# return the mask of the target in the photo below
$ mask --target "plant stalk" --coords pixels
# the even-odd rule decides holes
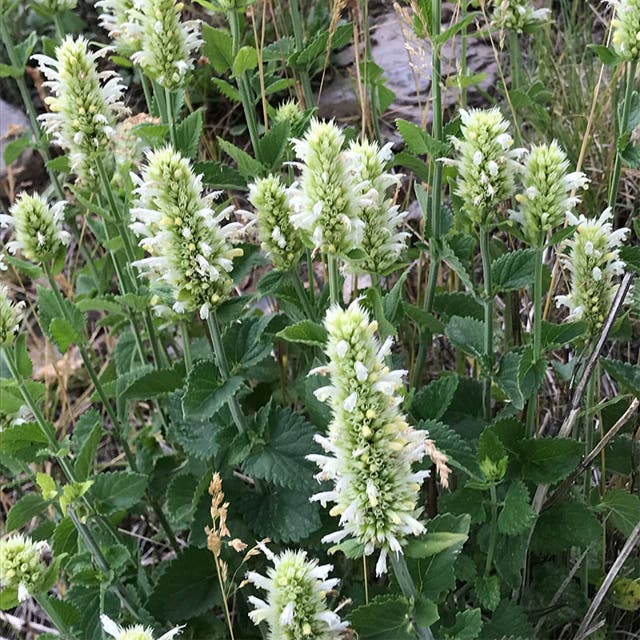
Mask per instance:
[[[301,281],[297,266],[291,270],[291,277],[294,288],[302,305],[307,318],[313,320],[315,319],[315,313],[311,305],[306,291]]]
[[[304,48],[304,35],[303,24],[300,7],[300,0],[289,0],[289,6],[296,47],[297,51],[302,51]],[[306,109],[312,108],[314,104],[314,98],[309,75],[307,68],[298,71],[302,87],[305,104]]]
[[[533,362],[536,364],[542,355],[541,337],[542,331],[542,303],[543,293],[542,288],[543,284],[542,280],[543,270],[543,252],[542,248],[536,248],[535,263],[535,270],[533,292],[534,311],[533,322]],[[537,398],[537,394],[534,394],[529,401],[527,409],[527,425],[529,437],[534,437],[536,432]]]
[[[331,253],[327,254],[328,275],[329,281],[330,301],[331,305],[336,305],[341,303],[340,284],[338,262],[338,258],[336,254]]]
[[[497,525],[498,511],[497,494],[495,485],[490,486],[491,506],[491,524],[489,545],[486,559],[484,575],[487,576],[490,574],[493,564],[494,555],[497,542],[497,536],[498,532]]]
[[[490,420],[492,415],[491,389],[494,358],[493,347],[493,299],[491,265],[491,259],[489,245],[489,232],[486,226],[480,227],[480,246],[483,270],[484,290],[484,347],[486,372],[483,382],[483,400],[484,416],[486,420]]]
[[[188,327],[186,322],[180,322],[180,328],[183,350],[183,354],[187,375],[191,372],[193,365],[190,343],[189,338]]]

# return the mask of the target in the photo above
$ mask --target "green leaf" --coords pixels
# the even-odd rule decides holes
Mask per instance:
[[[268,413],[266,428],[260,439],[242,465],[244,472],[251,477],[262,479],[277,485],[294,489],[306,486],[312,489],[316,483],[314,479],[315,465],[307,460],[306,456],[317,448],[314,444],[314,436],[315,430],[302,416],[287,409],[275,408],[268,412],[269,406],[262,410]]]
[[[323,348],[327,340],[327,331],[323,326],[310,320],[304,320],[295,324],[291,325],[280,331],[275,336],[289,342],[305,344]]]
[[[535,631],[529,622],[526,613],[522,607],[512,602],[508,599],[502,600],[489,621],[484,626],[481,637],[482,640],[530,640],[536,637]]]
[[[144,494],[147,483],[147,476],[138,473],[123,471],[103,472],[96,476],[89,490],[90,499],[100,513],[109,514],[119,510],[127,510],[137,504]]]
[[[6,531],[10,532],[21,527],[35,517],[42,515],[46,508],[48,503],[42,497],[39,493],[29,493],[20,498],[12,507],[9,512],[6,519]]]
[[[42,328],[50,339],[55,340],[53,332],[50,329],[55,318],[63,318],[63,314],[58,304],[58,301],[53,291],[41,286],[37,286],[38,300],[39,318]],[[76,339],[84,335],[85,320],[83,315],[73,303],[67,299],[63,299],[62,304],[65,310],[65,316],[69,318],[69,323],[66,319],[61,323],[57,323],[55,329],[57,335],[63,342],[67,339],[71,338]]]
[[[277,169],[282,161],[288,146],[290,134],[290,123],[286,120],[278,123],[271,127],[263,136],[259,141],[260,152],[259,156],[264,164],[273,170]]]
[[[408,558],[424,558],[438,554],[452,547],[461,545],[468,539],[468,535],[463,533],[440,531],[433,532],[429,531],[417,539],[411,539],[406,545],[404,552]]]
[[[483,626],[480,608],[470,609],[462,611],[456,613],[455,622],[454,626],[445,630],[445,640],[476,640],[480,634]]]
[[[203,184],[219,189],[245,190],[247,185],[247,179],[242,177],[239,172],[227,165],[217,161],[208,161],[204,162],[197,162],[194,166],[194,172],[202,175]]]
[[[585,322],[581,321],[571,322],[567,322],[560,324],[556,324],[542,320],[541,341],[545,350],[549,350],[557,348],[573,342],[584,335],[587,327]]]
[[[478,601],[482,608],[494,611],[497,607],[500,601],[500,582],[498,576],[494,575],[487,576],[478,576],[475,581],[474,588]]]
[[[151,123],[147,122],[136,125],[133,129],[134,133],[141,138],[141,140],[153,148],[156,148],[162,145],[165,141],[169,134],[169,125],[158,123]]]
[[[42,276],[42,270],[36,265],[24,260],[19,259],[7,253],[4,253],[3,257],[6,262],[17,270],[31,279],[36,279]]]
[[[498,517],[498,528],[499,532],[511,536],[520,534],[528,530],[535,519],[535,515],[530,505],[530,498],[528,490],[525,484],[520,480],[515,480],[510,486],[506,495],[504,505]]]
[[[197,156],[199,143],[202,134],[203,126],[203,109],[198,109],[188,116],[175,127],[176,147],[185,157],[192,159]]]
[[[609,593],[609,597],[612,605],[617,608],[627,611],[638,611],[640,608],[640,582],[636,579],[619,576],[614,580]]]
[[[91,472],[95,455],[103,433],[101,422],[98,420],[93,426],[90,432],[78,450],[74,465],[74,470],[77,478],[80,482],[87,480]],[[74,428],[74,440],[75,442],[76,431]]]
[[[216,369],[211,361],[200,361],[195,364],[188,377],[184,396],[182,400],[182,405],[185,418],[203,420],[211,417],[216,413],[233,397],[239,392],[243,385],[243,378],[235,376],[224,381],[220,380]]]
[[[0,451],[6,455],[16,455],[21,451],[32,447],[43,448],[47,445],[48,440],[36,422],[12,425],[3,428],[0,439]],[[2,389],[0,395],[6,395],[6,390]]]
[[[221,149],[236,161],[239,173],[247,180],[253,180],[261,175],[265,172],[265,167],[257,160],[253,158],[247,153],[224,139],[218,137],[218,143]]]
[[[103,613],[113,619],[118,619],[120,607],[116,594],[111,590],[106,590],[100,585],[85,586],[74,584],[67,593],[66,600],[72,603],[81,614],[80,619],[74,627],[75,635],[83,640],[103,640],[104,636],[99,616]]]
[[[233,75],[237,78],[246,72],[255,69],[258,64],[258,56],[255,47],[245,45],[239,49],[233,62],[232,69]]]
[[[198,478],[191,474],[187,473],[174,477],[167,487],[166,494],[166,504],[167,512],[174,521],[179,522],[183,522],[184,526],[188,526],[190,518],[193,514],[194,506],[193,502],[195,493],[198,483]]]
[[[425,311],[422,307],[405,302],[403,302],[402,307],[404,314],[414,322],[422,333],[443,334],[444,332],[444,324],[431,313]]]
[[[236,87],[235,87],[225,80],[221,78],[213,78],[212,80],[221,93],[229,99],[234,102],[241,103],[241,97],[239,92]]]
[[[582,450],[580,443],[572,439],[556,438],[529,438],[521,441],[517,448],[519,456],[523,464],[522,472],[523,477],[537,484],[552,484],[560,481],[572,472],[580,461]]]
[[[521,586],[522,576],[522,571],[525,565],[525,561],[529,540],[529,530],[527,532],[518,536],[499,536],[494,557],[494,565],[498,574],[505,583],[512,589],[517,589]]]
[[[474,294],[474,288],[472,280],[465,267],[456,254],[453,249],[446,241],[442,240],[438,252],[441,258],[457,275],[460,280],[469,293]]]
[[[496,383],[506,394],[514,408],[519,411],[523,409],[525,400],[519,382],[519,372],[522,355],[518,352],[514,351],[505,354],[501,360],[498,373],[495,379]]]
[[[494,293],[516,290],[532,285],[534,280],[535,264],[538,254],[537,250],[531,249],[523,249],[509,252],[503,255],[492,263],[492,276]]]
[[[9,142],[4,149],[3,156],[5,165],[9,166],[16,160],[17,160],[24,150],[30,147],[32,143],[31,133],[26,133],[21,136]]]
[[[615,51],[604,45],[589,43],[591,44],[587,44],[587,48],[595,52],[598,57],[603,64],[607,66],[617,66],[621,62],[621,58]]]
[[[63,173],[71,173],[71,165],[68,156],[63,155],[57,157],[50,160],[46,163],[47,168],[54,172]]]
[[[479,14],[479,12],[473,12],[468,14],[462,19],[455,23],[451,26],[434,37],[434,41],[437,45],[441,46],[448,42],[452,38],[461,30],[470,24]]]
[[[601,536],[601,527],[597,519],[581,500],[566,499],[553,504],[550,508],[539,515],[532,539],[532,549],[536,552],[547,554],[559,553],[572,547],[584,548],[595,542]]]
[[[241,499],[239,505],[245,515],[245,520],[247,524],[259,538],[268,537],[275,542],[297,542],[304,539],[320,528],[321,524],[317,503],[309,503],[309,493],[284,488],[280,488],[268,493],[253,492]]]
[[[500,482],[506,473],[508,461],[507,451],[502,443],[491,427],[487,427],[482,433],[479,439],[477,453],[477,457],[480,468],[485,479],[492,483]]]
[[[600,362],[605,371],[611,375],[621,386],[632,393],[635,397],[640,398],[640,366],[617,360],[605,358],[601,358]]]
[[[446,325],[446,335],[454,346],[463,350],[479,360],[484,360],[484,323],[471,317],[467,317],[453,316]]]
[[[52,537],[52,549],[54,557],[65,553],[72,555],[76,552],[78,535],[74,524],[70,517],[65,517],[57,524]]]
[[[77,332],[71,324],[66,319],[59,317],[55,317],[51,322],[49,329],[49,334],[51,338],[55,343],[62,354],[66,352],[68,348],[71,344],[80,344],[83,340],[83,335]]]
[[[24,74],[24,69],[23,69],[2,63],[0,63],[0,78],[10,77],[15,78],[21,78]]]
[[[25,68],[38,40],[38,36],[36,31],[32,31],[23,42],[15,46],[14,52],[17,59],[22,62],[22,68]]]
[[[417,125],[401,118],[396,119],[396,126],[405,143],[411,152],[417,155],[426,155],[428,152],[428,148],[426,140],[426,131]]]
[[[459,383],[459,379],[457,375],[442,375],[418,391],[413,400],[411,407],[411,413],[419,419],[429,420],[430,419],[437,420],[443,416],[451,404]]]
[[[231,36],[227,29],[214,28],[205,23],[202,26],[202,34],[204,42],[203,52],[217,73],[221,75],[231,68],[233,61],[233,46]]]
[[[637,524],[640,520],[640,497],[622,489],[614,489],[606,492],[598,508],[608,513],[610,523],[625,537],[629,537]]]
[[[124,400],[144,400],[157,397],[181,388],[185,380],[185,366],[181,363],[177,363],[170,369],[166,369],[154,370],[144,373],[139,377],[134,380],[118,394]]]
[[[369,605],[359,607],[350,612],[349,618],[353,627],[361,640],[411,640],[415,637],[409,615],[410,605],[406,598],[396,595],[377,596]]]
[[[470,446],[461,438],[459,434],[452,429],[441,422],[430,420],[428,421],[420,422],[420,428],[427,430],[431,439],[435,441],[437,448],[447,455],[449,465],[462,471],[474,477],[478,472],[476,458]]]
[[[265,315],[267,316],[253,316],[244,318],[239,322],[233,322],[225,332],[223,338],[223,343],[229,366],[230,372],[235,375],[243,374],[250,378],[255,378],[258,372],[256,367],[271,355],[272,347],[272,337],[267,330],[269,326],[276,316]]]

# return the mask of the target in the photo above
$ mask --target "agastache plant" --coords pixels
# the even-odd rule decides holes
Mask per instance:
[[[111,71],[98,71],[96,61],[104,52],[90,52],[87,40],[81,36],[76,39],[67,36],[55,51],[55,59],[45,55],[36,55],[41,71],[48,80],[45,84],[53,94],[46,100],[51,112],[40,116],[40,120],[55,142],[68,152],[72,170],[87,187],[95,186],[99,178],[98,163],[108,166],[113,164],[113,138],[118,118],[127,111],[121,99],[125,88],[119,76]]]
[[[333,488],[315,495],[312,499],[325,505],[328,501],[336,504],[329,513],[340,518],[338,531],[326,536],[323,541],[336,543],[350,538],[361,545],[366,556],[381,550],[375,571],[379,576],[387,571],[387,555],[401,555],[406,538],[424,533],[425,527],[419,520],[421,510],[417,505],[420,486],[429,471],[412,471],[413,463],[420,462],[425,455],[426,432],[412,428],[399,408],[403,398],[397,392],[402,388],[405,371],[389,369],[384,362],[392,344],[389,338],[381,346],[376,338],[377,324],[355,300],[346,311],[334,306],[326,313],[325,326],[329,335],[326,351],[330,364],[315,371],[329,374],[331,385],[316,390],[317,399],[329,402],[333,415],[327,436],[315,436],[328,455],[310,455],[309,459],[317,463],[321,470],[316,476],[317,480],[330,482]]]
[[[140,245],[152,255],[134,263],[160,285],[170,285],[174,293],[173,309],[178,313],[198,311],[201,318],[206,319],[211,311],[228,297],[232,288],[231,272],[234,258],[242,255],[242,250],[230,246],[229,242],[242,228],[236,221],[221,226],[233,210],[231,206],[215,212],[213,202],[219,193],[204,195],[201,176],[193,173],[188,160],[169,147],[149,153],[140,177],[133,176],[138,197],[131,212],[134,221],[130,228],[141,238]]]
[[[263,552],[274,565],[268,569],[267,577],[253,571],[247,574],[248,581],[266,592],[265,600],[249,595],[249,601],[256,608],[248,614],[256,625],[263,621],[267,622],[269,629],[269,638],[273,640],[337,640],[348,627],[348,623],[341,620],[337,613],[330,610],[326,601],[327,595],[340,582],[337,578],[328,578],[333,565],[320,565],[316,559],[308,559],[306,551],[294,551],[286,550],[277,555],[273,553],[263,544],[258,544]]]
[[[565,243],[570,252],[561,256],[563,264],[570,274],[570,293],[556,297],[557,306],[566,306],[570,312],[568,320],[584,320],[588,326],[587,333],[590,338],[595,338],[603,325],[618,287],[616,279],[624,273],[625,263],[620,257],[620,248],[630,231],[627,227],[613,231],[612,223],[613,217],[611,209],[607,208],[598,218],[586,218],[583,214],[576,218],[573,214],[568,215],[569,223],[577,226],[574,237]]]

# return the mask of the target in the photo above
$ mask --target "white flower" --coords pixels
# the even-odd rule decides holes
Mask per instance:
[[[0,541],[0,581],[4,587],[17,589],[19,602],[23,602],[41,590],[40,586],[48,567],[42,559],[44,552],[48,550],[47,542],[38,542],[34,543],[30,537],[19,534],[15,534]],[[0,308],[2,304],[2,298],[0,298]]]
[[[421,461],[425,454],[426,432],[413,429],[399,411],[400,397],[396,394],[402,386],[403,371],[390,371],[383,361],[390,343],[379,345],[375,335],[378,323],[372,322],[356,300],[345,310],[333,306],[327,313],[325,323],[329,336],[327,347],[331,385],[324,395],[331,405],[333,417],[327,438],[320,436],[315,437],[328,455],[313,455],[308,457],[320,467],[317,480],[332,482],[333,489],[316,494],[311,500],[336,503],[329,513],[339,517],[340,530],[325,537],[324,542],[339,542],[348,537],[362,544],[364,554],[371,555],[378,548],[381,553],[376,568],[378,574],[385,572],[387,553],[401,553],[405,538],[424,532],[424,526],[418,521],[421,511],[417,504],[421,482],[428,475],[427,471],[412,471],[412,464]]]
[[[136,189],[137,198],[131,211],[133,222],[130,228],[141,238],[140,245],[151,255],[134,263],[153,278],[160,287],[168,285],[174,291],[174,310],[198,311],[203,318],[208,317],[210,310],[217,306],[229,296],[232,286],[231,273],[234,258],[242,254],[242,250],[233,248],[228,244],[240,231],[241,225],[236,222],[221,224],[233,211],[233,207],[227,207],[217,213],[213,208],[213,201],[219,194],[204,195],[201,176],[193,174],[188,160],[168,146],[149,153],[140,177],[132,174]]]
[[[570,290],[568,294],[556,297],[557,306],[565,306],[570,309],[569,319],[583,320],[587,323],[589,336],[594,338],[602,327],[618,288],[617,278],[624,273],[625,263],[620,258],[620,248],[630,230],[626,228],[612,231],[612,210],[608,207],[599,218],[589,219],[582,215],[578,219],[571,214],[568,216],[570,224],[578,225],[573,238],[565,243],[570,252],[561,256],[562,262],[570,274]]]
[[[248,614],[255,624],[266,621],[269,627],[269,637],[273,640],[337,640],[349,624],[342,621],[337,613],[328,609],[326,601],[327,593],[333,590],[340,581],[328,577],[333,565],[319,565],[317,560],[308,560],[306,551],[294,551],[286,550],[277,556],[261,545],[273,567],[268,568],[267,577],[253,571],[247,574],[248,580],[260,589],[266,591],[265,600],[252,596],[248,598],[255,609]]]
[[[154,637],[152,629],[138,625],[127,627],[121,627],[107,616],[102,614],[100,618],[104,632],[116,640],[171,640],[180,634],[185,625],[178,626],[169,631],[156,639]]]
[[[101,0],[95,5],[102,10],[100,17],[100,26],[105,29],[113,40],[116,48],[121,54],[130,55],[141,48],[141,29],[138,23],[132,22],[131,13],[134,4],[133,0]]]
[[[512,30],[519,34],[547,20],[552,12],[549,8],[535,9],[531,0],[496,0],[493,18],[494,23],[499,29]]]
[[[23,315],[24,302],[13,303],[8,296],[8,290],[4,285],[0,285],[0,348],[12,344],[18,331]]]
[[[613,28],[613,33],[612,40],[616,50],[621,57],[627,60],[640,60],[640,0],[610,0],[615,7],[615,17],[612,22]]]

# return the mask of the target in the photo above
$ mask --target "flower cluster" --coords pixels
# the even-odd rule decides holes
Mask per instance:
[[[281,103],[275,111],[272,120],[274,125],[284,121],[289,122],[291,127],[291,131],[296,131],[302,123],[304,119],[304,113],[301,109],[297,100],[291,99]]]
[[[586,176],[581,172],[568,172],[569,163],[564,152],[555,140],[549,145],[533,146],[526,160],[523,179],[525,192],[515,197],[520,203],[520,209],[512,213],[512,217],[520,223],[526,238],[535,247],[542,247],[549,232],[563,223],[566,217],[580,199],[570,194],[580,188],[586,188],[588,183]]]
[[[169,284],[174,293],[173,311],[181,313],[198,309],[201,317],[207,318],[211,310],[227,298],[232,288],[231,272],[233,258],[242,255],[242,250],[231,248],[227,241],[242,228],[239,223],[220,224],[233,210],[232,205],[217,213],[213,208],[213,200],[218,194],[204,195],[201,176],[194,174],[187,160],[169,146],[149,153],[141,177],[133,176],[138,198],[131,212],[134,221],[130,228],[142,238],[140,245],[152,255],[134,263],[154,277],[160,286]]]
[[[316,248],[327,254],[345,254],[353,248],[359,245],[363,229],[363,224],[360,218],[355,186],[343,150],[344,136],[340,129],[332,122],[321,122],[314,119],[303,139],[294,140],[294,146],[302,173],[298,184],[294,187],[291,201],[294,211],[292,218],[294,226],[302,231]]]
[[[263,545],[259,545],[265,554],[273,563],[273,567],[269,568],[267,577],[254,572],[249,572],[246,577],[257,587],[267,592],[265,601],[250,595],[249,600],[256,608],[249,614],[255,625],[266,620],[270,629],[269,637],[273,640],[337,640],[349,624],[342,621],[338,614],[328,609],[325,596],[338,584],[339,580],[328,578],[329,572],[333,569],[332,565],[319,565],[317,560],[309,560],[305,551],[285,551],[277,556]]]
[[[291,222],[292,211],[288,192],[279,177],[272,175],[264,178],[259,179],[249,187],[249,199],[256,211],[257,216],[258,234],[264,250],[270,257],[276,269],[284,271],[290,269],[295,266],[302,252],[303,248],[299,235]]]
[[[21,603],[39,589],[47,568],[42,558],[43,554],[49,548],[45,541],[34,543],[30,537],[17,534],[10,537],[0,541],[0,578],[5,588],[18,589],[18,598]]]
[[[349,164],[356,184],[360,192],[361,210],[359,215],[364,225],[360,247],[364,255],[363,259],[351,262],[351,268],[356,271],[363,271],[380,274],[385,272],[395,264],[405,247],[409,234],[401,230],[407,212],[399,212],[399,206],[393,204],[387,193],[390,187],[398,184],[400,176],[388,173],[384,170],[392,158],[391,143],[380,149],[377,144],[364,141],[352,143],[347,153]]]
[[[67,151],[71,162],[72,169],[87,186],[95,185],[99,175],[96,165],[98,161],[109,167],[113,164],[113,139],[117,118],[126,111],[122,101],[124,88],[118,75],[111,71],[97,72],[96,61],[101,54],[89,50],[87,40],[81,36],[76,39],[67,36],[55,51],[55,59],[42,55],[33,56],[39,61],[41,71],[48,80],[45,84],[54,94],[46,99],[52,112],[40,116],[46,130],[53,135],[54,141]]]
[[[64,202],[59,202],[50,207],[42,196],[36,194],[32,195],[22,192],[10,210],[11,216],[0,215],[0,226],[8,224],[13,226],[16,239],[7,245],[8,252],[15,253],[19,248],[26,259],[41,263],[54,257],[62,245],[69,244],[70,234],[62,229]]]
[[[333,412],[328,437],[315,436],[328,455],[313,455],[308,458],[317,463],[321,470],[315,477],[320,481],[329,481],[334,485],[330,491],[318,493],[312,499],[322,503],[335,502],[330,514],[340,516],[340,530],[325,537],[325,542],[338,542],[346,538],[354,539],[363,546],[363,552],[368,556],[377,548],[382,550],[375,570],[378,575],[386,572],[386,559],[389,552],[402,554],[402,544],[407,536],[422,534],[424,527],[418,520],[421,512],[416,504],[422,480],[428,476],[428,471],[412,471],[412,463],[421,461],[425,455],[426,432],[413,429],[398,409],[402,399],[396,392],[402,385],[403,370],[390,371],[383,361],[390,349],[390,338],[381,347],[375,336],[377,322],[371,322],[368,314],[355,300],[346,311],[334,306],[328,311],[325,322],[329,337],[326,352],[329,359],[327,370],[331,378],[331,385],[317,390],[315,395],[322,401],[329,401]]]
[[[612,41],[616,50],[621,57],[627,60],[640,60],[640,0],[613,0],[616,11],[615,19],[612,21],[613,29]]]
[[[141,49],[141,35],[139,25],[132,22],[131,12],[134,5],[134,0],[101,0],[95,4],[102,12],[99,19],[101,27],[105,29],[108,33],[109,37],[113,39],[115,48],[123,55],[129,55]]]
[[[75,9],[77,5],[77,0],[34,0],[34,4],[52,14]]]
[[[494,24],[500,29],[514,31],[517,33],[521,33],[547,20],[550,14],[550,9],[546,8],[535,9],[532,4],[531,0],[497,0],[495,4],[493,19]]]
[[[578,219],[570,213],[568,217],[571,224],[578,225],[573,238],[565,243],[571,252],[561,256],[564,265],[570,272],[570,292],[566,295],[557,296],[557,306],[565,305],[570,311],[569,319],[584,320],[588,326],[588,335],[595,336],[602,327],[618,287],[614,279],[624,272],[625,263],[620,258],[620,247],[629,232],[627,228],[612,231],[612,210],[608,207],[599,218],[589,219],[582,215]]]
[[[12,344],[19,329],[20,324],[22,320],[22,310],[25,306],[25,302],[13,303],[9,297],[7,288],[0,284],[0,348]]]
[[[488,110],[474,109],[468,111],[461,108],[462,130],[462,139],[452,138],[453,143],[459,155],[459,159],[448,162],[458,167],[458,185],[455,193],[463,200],[463,208],[473,223],[481,226],[486,224],[493,208],[513,194],[515,189],[515,174],[522,169],[517,160],[523,150],[512,149],[513,140],[508,131],[509,125],[497,107]]]
[[[132,60],[142,68],[144,72],[169,91],[175,91],[181,87],[194,62],[193,54],[200,46],[199,29],[200,23],[196,21],[181,21],[181,12],[184,3],[173,0],[133,0],[133,9],[129,12],[130,20],[125,27],[132,35],[139,34],[140,48],[132,55]]]
[[[121,627],[107,616],[102,614],[100,618],[104,632],[116,640],[154,640],[153,630],[150,628],[146,628],[140,625],[131,626],[125,628]],[[157,639],[158,640],[170,640],[180,634],[185,625],[174,628]]]

